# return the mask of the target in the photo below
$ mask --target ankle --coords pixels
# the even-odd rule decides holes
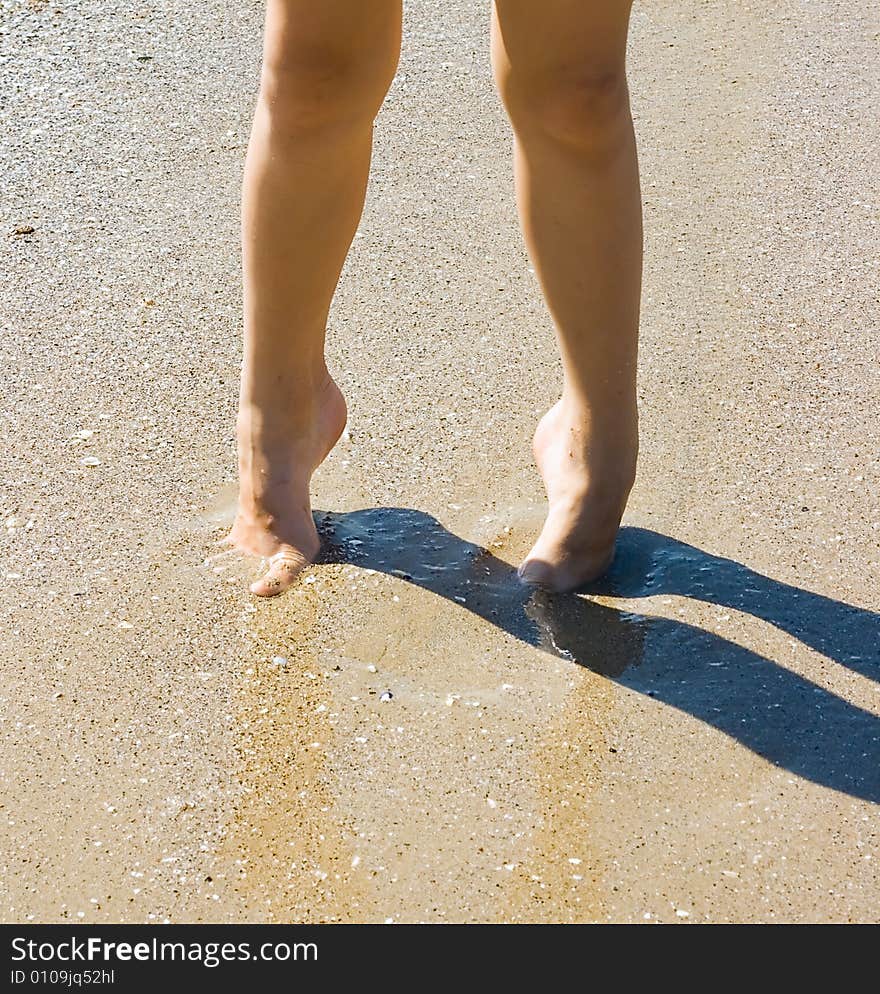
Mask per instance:
[[[298,356],[295,366],[283,361],[280,357],[246,355],[241,370],[239,401],[241,407],[272,409],[279,403],[287,404],[292,396],[306,401],[315,400],[333,383],[322,353],[315,357]]]
[[[322,399],[334,384],[326,366],[321,362],[319,366],[304,366],[288,372],[266,371],[256,375],[245,366],[242,372],[239,396],[239,419],[248,418],[253,421],[273,423],[279,420],[296,419],[303,414],[307,419],[311,411],[319,409]]]
[[[313,398],[308,398],[300,394],[293,406],[290,401],[273,403],[262,400],[241,400],[236,419],[236,428],[239,441],[247,440],[250,444],[258,446],[260,450],[268,453],[289,450],[291,442],[297,438],[308,435],[318,419],[318,408]]]
[[[570,466],[582,475],[582,497],[593,491],[615,494],[629,492],[635,480],[638,451],[638,419],[634,404],[632,411],[618,407],[596,409],[582,399],[563,395],[559,402],[549,411],[536,430],[534,442],[534,452],[540,471],[552,474],[559,472],[561,465]]]
[[[543,429],[546,434],[548,428],[554,434],[563,431],[570,435],[575,445],[581,444],[598,453],[606,449],[611,453],[618,452],[621,456],[627,451],[635,451],[638,446],[638,412],[635,404],[630,405],[618,399],[601,406],[585,401],[582,397],[571,397],[564,395],[548,413],[547,426]]]
[[[589,393],[566,384],[563,389],[558,405],[559,413],[568,423],[590,429],[602,430],[605,425],[637,425],[638,411],[635,390],[610,390],[602,392],[601,396],[596,396],[597,390]]]

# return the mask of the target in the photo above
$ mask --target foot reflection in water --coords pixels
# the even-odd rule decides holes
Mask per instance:
[[[880,615],[776,581],[744,566],[647,529],[623,527],[614,566],[604,578],[578,594],[553,594],[524,587],[512,565],[449,532],[434,517],[413,509],[391,507],[315,515],[326,549],[325,561],[348,562],[396,576],[454,602],[531,646],[566,658],[705,721],[777,765],[813,781],[863,799],[880,802],[880,722],[875,716],[761,655],[688,623],[619,610],[597,602],[590,597],[637,599],[661,594],[682,596],[735,609],[771,623],[822,654],[872,680],[880,678]]]

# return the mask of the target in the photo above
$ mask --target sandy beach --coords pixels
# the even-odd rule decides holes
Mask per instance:
[[[640,467],[611,574],[585,595],[531,595],[514,577],[544,518],[544,495],[529,450],[536,419],[558,396],[560,373],[553,331],[518,228],[511,177],[510,129],[492,85],[488,52],[489,4],[408,0],[400,70],[377,123],[368,203],[330,315],[327,359],[349,403],[349,429],[314,479],[314,507],[327,554],[288,594],[265,602],[247,592],[260,564],[213,554],[235,511],[234,422],[241,348],[240,182],[260,67],[263,3],[0,2],[0,65],[2,248],[0,438],[0,920],[11,922],[871,922],[880,909],[880,380],[878,376],[878,20],[867,2],[637,3],[632,15],[629,73],[642,176],[646,248],[639,375]]]

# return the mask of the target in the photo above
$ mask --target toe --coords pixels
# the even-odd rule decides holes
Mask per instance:
[[[560,556],[560,562],[552,563],[540,558],[527,557],[517,570],[520,580],[526,585],[557,594],[573,592],[594,582],[606,573],[613,560],[614,551],[612,546],[610,553],[576,556]]]
[[[269,558],[267,572],[259,579],[250,585],[251,592],[262,597],[270,597],[278,595],[288,589],[295,581],[302,571],[310,565],[309,561],[300,552],[288,546]]]
[[[551,564],[540,559],[529,556],[522,562],[517,571],[520,581],[529,586],[547,590],[555,590],[554,569]]]

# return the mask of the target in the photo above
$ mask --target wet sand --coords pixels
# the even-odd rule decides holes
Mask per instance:
[[[510,176],[509,131],[491,85],[484,4],[409,2],[402,67],[379,121],[368,205],[331,314],[328,359],[350,403],[350,430],[315,479],[315,507],[328,554],[290,594],[265,603],[246,593],[257,564],[208,559],[234,508],[233,420],[240,349],[239,182],[257,82],[262,9],[209,1],[185,12],[167,2],[81,4],[74,10],[0,0],[3,110],[17,123],[3,145],[2,444],[0,448],[2,853],[0,918],[7,921],[461,921],[768,922],[877,920],[880,777],[880,502],[876,189],[877,24],[863,3],[635,7],[629,67],[642,170],[646,247],[640,380],[641,466],[612,574],[587,595],[528,597],[512,575],[542,521],[543,495],[528,450],[536,418],[556,396],[560,375],[549,322],[517,229]]]

